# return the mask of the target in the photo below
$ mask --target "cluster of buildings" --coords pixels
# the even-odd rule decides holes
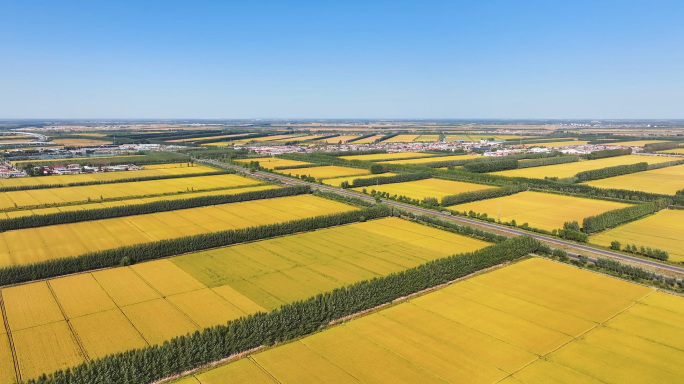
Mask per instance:
[[[99,167],[95,166],[82,166],[78,164],[73,164],[65,165],[57,164],[52,166],[42,167],[35,167],[34,170],[43,174],[44,175],[70,175],[84,173],[116,172],[117,171],[130,171],[143,169],[142,167],[132,164],[125,165],[103,166]]]

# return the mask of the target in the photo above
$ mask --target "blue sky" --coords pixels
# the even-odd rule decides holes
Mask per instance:
[[[0,118],[684,118],[684,1],[672,1],[245,1],[54,1],[7,0],[0,2]]]

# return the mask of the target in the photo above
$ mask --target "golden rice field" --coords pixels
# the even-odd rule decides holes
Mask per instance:
[[[0,291],[5,303],[6,319],[15,342],[15,349],[23,379],[34,377],[44,372],[72,366],[86,359],[160,343],[173,337],[215,325],[260,311],[265,311],[358,281],[385,275],[453,254],[477,250],[489,244],[483,242],[396,218],[381,219],[217,249],[123,267],[84,273],[6,288]],[[11,351],[7,344],[4,352],[0,347],[0,366],[11,362]],[[72,324],[73,334],[66,325],[67,320]],[[0,333],[0,341],[7,336]]]
[[[564,147],[569,146],[584,145],[588,144],[588,141],[572,140],[567,141],[545,142],[540,143],[528,144],[526,144],[526,146],[535,147]]]
[[[374,143],[376,139],[377,140],[378,140],[385,136],[384,134],[378,134],[366,138],[355,141],[353,143],[357,144],[361,144]]]
[[[389,153],[371,154],[363,155],[341,156],[342,159],[349,160],[376,161],[390,159],[409,159],[413,158],[434,157],[434,154],[425,153],[417,152],[395,152],[393,153]]]
[[[318,166],[316,167],[278,170],[276,172],[284,174],[301,175],[305,175],[319,179],[326,179],[347,176],[362,175],[369,174],[370,170],[354,168],[337,166]]]
[[[376,186],[353,188],[357,191],[361,191],[365,188],[368,191],[375,190],[381,192],[386,192],[391,195],[404,196],[414,199],[422,200],[423,198],[430,197],[440,199],[445,196],[488,189],[497,188],[492,186],[463,182],[438,179],[425,179],[421,180],[387,184],[383,184]]]
[[[465,160],[479,158],[483,156],[471,155],[451,155],[447,156],[440,156],[424,158],[402,160],[384,161],[380,163],[393,164],[417,164],[434,162],[445,161]]]
[[[315,140],[322,137],[321,135],[305,135],[301,136],[297,136],[294,140],[301,141],[308,141]],[[287,141],[290,139],[282,139],[278,141]]]
[[[149,197],[143,197],[119,200],[59,206],[44,208],[40,208],[0,212],[0,219],[6,219],[26,216],[51,214],[55,213],[73,211],[98,209],[115,207],[119,206],[136,205],[144,204],[161,201],[169,201],[189,199],[200,197],[237,194],[249,192],[278,188],[276,185],[258,185],[250,187],[248,186],[235,187],[228,189],[215,190],[204,192],[186,192],[170,195],[165,195]]]
[[[93,159],[93,160],[106,159],[114,159],[119,160],[123,159],[128,161],[130,158],[130,162],[133,163],[138,159],[146,155],[123,155],[121,156],[103,156],[81,157],[68,158],[56,159],[34,160],[28,160],[10,161],[13,165],[29,163],[43,162],[47,162],[51,161],[55,164],[68,164],[73,161],[77,161]]]
[[[669,142],[666,140],[639,140],[635,141],[630,141],[618,142],[608,143],[604,145],[611,146],[621,146],[638,147],[642,147],[646,145],[647,144],[653,144],[658,143]]]
[[[662,151],[658,151],[658,153],[671,154],[680,155],[684,155],[684,148],[674,148],[676,149],[664,150]]]
[[[57,144],[68,147],[79,147],[98,146],[108,144],[112,144],[111,141],[98,140],[90,139],[67,138],[63,139],[54,139],[51,141]]]
[[[491,174],[512,177],[538,178],[551,177],[566,178],[575,176],[579,172],[621,165],[626,165],[646,162],[649,164],[654,164],[671,161],[673,159],[666,157],[635,155],[627,155],[595,160],[588,160],[570,163],[518,169],[495,172]]]
[[[271,141],[288,140],[293,139],[299,136],[303,136],[304,135],[286,134],[282,134],[280,135],[275,135],[259,137],[255,138],[241,139],[235,140],[233,144],[240,145],[252,142],[260,142]],[[220,142],[216,144],[223,144],[223,142]]]
[[[590,242],[598,245],[609,246],[612,241],[617,240],[624,246],[626,244],[634,244],[638,247],[642,246],[660,249],[668,251],[672,261],[684,261],[684,218],[684,211],[676,210],[662,210],[653,215],[634,221],[619,226],[594,235],[590,236]]]
[[[155,167],[152,169],[145,169],[134,171],[123,171],[96,173],[88,174],[62,175],[0,179],[0,188],[9,187],[74,183],[121,180],[134,178],[164,176],[195,174],[215,172],[215,168],[199,165],[189,166],[185,163],[178,163],[171,167]]]
[[[112,183],[70,187],[48,188],[17,191],[0,192],[0,211],[26,207],[34,207],[57,204],[61,205],[86,202],[90,199],[92,201],[103,199],[143,197],[150,195],[168,194],[192,191],[198,192],[204,190],[223,188],[232,188],[244,186],[257,186],[260,181],[233,174],[223,174],[221,175],[212,175],[133,182]]]
[[[446,142],[463,141],[477,141],[485,139],[493,139],[498,141],[518,139],[522,136],[514,135],[507,135],[485,134],[474,134],[470,135],[464,134],[446,134]]]
[[[186,138],[182,139],[166,140],[168,142],[190,142],[194,141],[220,139],[235,137],[244,136],[248,134],[249,133],[239,133],[237,134],[219,135],[215,136],[199,137]]]
[[[354,179],[364,179],[378,177],[385,177],[394,176],[397,174],[391,173],[384,173],[382,174],[376,174],[357,176],[348,176],[335,178],[327,179],[322,180],[323,184],[329,185],[335,187],[339,187],[343,181],[347,181],[351,185]]]
[[[415,135],[409,134],[400,134],[396,136],[395,136],[383,141],[385,143],[408,142],[413,142],[420,135],[414,134]]]
[[[668,195],[673,195],[679,190],[684,189],[684,165],[674,166],[629,174],[603,179],[595,180],[582,183],[599,188],[626,189]]]
[[[227,382],[252,383],[364,382],[373,383],[530,383],[609,383],[678,382],[684,371],[684,309],[684,299],[646,287],[546,260],[530,259],[458,282],[433,292],[294,341],[243,358],[216,368],[211,368],[184,379],[178,383],[210,384]]]
[[[318,140],[318,141],[331,144],[335,144],[339,142],[346,143],[347,141],[352,139],[358,137],[358,135],[339,135],[341,136],[337,136]]]
[[[512,195],[451,206],[447,208],[461,212],[468,212],[473,211],[480,214],[485,213],[491,218],[499,217],[502,222],[516,221],[517,225],[521,225],[526,222],[532,227],[550,231],[563,227],[564,222],[576,221],[581,225],[584,218],[612,210],[627,207],[629,204],[546,193],[526,191]]]
[[[295,166],[309,164],[309,163],[301,161],[272,157],[262,157],[260,158],[236,159],[235,161],[239,162],[248,163],[254,161],[259,162],[260,166],[268,169],[272,169],[275,167],[280,167]]]
[[[434,142],[438,141],[439,137],[439,135],[420,135],[415,139],[412,141],[417,142]]]
[[[0,267],[12,265],[20,265],[48,260],[75,256],[86,253],[132,245],[226,230],[242,228],[348,211],[357,209],[344,204],[310,195],[299,195],[286,197],[178,210],[92,221],[23,229],[0,233]]]

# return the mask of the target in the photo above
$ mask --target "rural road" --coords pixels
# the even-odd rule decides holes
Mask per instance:
[[[684,274],[684,267],[680,267],[613,252],[590,246],[567,241],[531,232],[508,227],[501,225],[458,216],[440,215],[437,211],[394,201],[392,200],[380,199],[383,203],[407,210],[432,215],[436,215],[443,219],[448,220],[462,224],[466,224],[489,228],[495,230],[512,235],[529,235],[536,239],[548,243],[560,246],[565,246],[609,257],[677,273]],[[293,185],[308,185],[317,189],[330,191],[345,195],[363,199],[370,201],[376,201],[373,197],[363,194],[347,190],[309,182],[281,175],[257,171],[251,173],[244,168],[230,164],[224,163],[214,160],[208,160],[204,159],[199,161],[207,162],[216,166],[225,168],[229,168],[245,174],[249,174],[263,178],[276,179],[286,184]],[[570,256],[578,257],[580,255],[569,253]],[[596,259],[590,258],[592,262]]]

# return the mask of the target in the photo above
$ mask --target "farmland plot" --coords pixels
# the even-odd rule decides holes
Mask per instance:
[[[447,156],[440,156],[421,158],[417,158],[401,160],[382,161],[381,163],[390,164],[415,164],[419,165],[421,164],[434,162],[449,161],[468,160],[478,158],[482,158],[482,156],[472,155],[451,155]]]
[[[301,175],[305,175],[319,179],[324,179],[341,177],[346,176],[363,175],[371,173],[368,170],[355,168],[336,166],[320,166],[314,167],[288,170],[288,169],[276,171],[283,174]]]
[[[677,382],[684,372],[681,362],[684,357],[684,299],[645,287],[543,259],[529,259],[516,264],[458,282],[436,291],[309,336],[194,375],[199,384],[219,383],[230,378],[235,382],[271,382],[290,383],[330,381],[384,383],[388,382],[519,383],[561,382],[612,383]]]
[[[571,221],[576,221],[581,225],[584,217],[593,216],[604,212],[629,206],[628,204],[545,193],[529,191],[525,191],[517,194],[496,198],[471,202],[447,207],[450,209],[461,212],[468,212],[473,211],[480,214],[485,213],[492,218],[498,218],[503,222],[509,222],[513,220],[519,225],[526,222],[532,227],[550,231],[563,227],[564,222]]]
[[[432,154],[416,152],[397,152],[393,153],[385,153],[375,154],[359,155],[343,156],[340,158],[347,160],[377,161],[381,160],[392,159],[409,159],[413,158],[434,157],[434,155]]]
[[[391,195],[404,196],[414,199],[422,200],[423,198],[430,197],[440,199],[445,196],[454,195],[461,193],[496,188],[491,186],[464,182],[438,179],[423,179],[423,180],[395,183],[383,184],[376,186],[370,186],[362,188],[354,188],[357,192],[365,189],[369,191],[373,189],[380,192],[386,192]]]
[[[668,167],[651,170],[586,182],[584,184],[600,188],[615,189],[622,189],[640,191],[659,194],[673,195],[678,191],[684,189],[684,165],[679,165]],[[672,158],[664,158],[666,159],[673,160]]]

